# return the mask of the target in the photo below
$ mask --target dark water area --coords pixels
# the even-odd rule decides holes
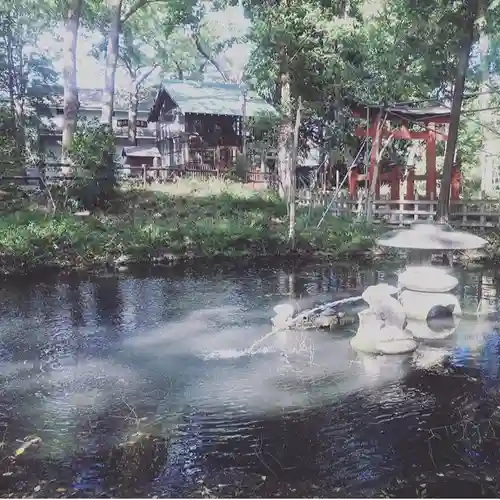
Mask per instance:
[[[0,282],[0,485],[2,496],[63,497],[206,497],[257,496],[320,497],[367,496],[492,497],[500,490],[499,446],[500,426],[500,340],[497,319],[500,280],[493,269],[474,272],[457,271],[461,281],[458,291],[464,310],[484,312],[482,321],[464,319],[455,337],[439,345],[423,345],[410,357],[369,357],[356,354],[349,345],[353,330],[292,332],[270,336],[250,354],[246,350],[270,331],[274,305],[296,301],[303,307],[361,293],[366,286],[379,282],[395,283],[397,269],[360,270],[349,264],[338,267],[314,265],[291,269],[264,266],[227,271],[217,268],[193,271],[146,270],[129,275],[16,279]]]

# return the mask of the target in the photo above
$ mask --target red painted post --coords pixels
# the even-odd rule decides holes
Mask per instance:
[[[436,163],[436,129],[435,124],[429,122],[428,127],[426,145],[426,197],[430,200],[437,200],[436,189],[437,184]]]
[[[358,183],[359,171],[357,167],[354,167],[349,170],[348,180],[349,184],[349,196],[351,199],[355,199],[357,193]]]
[[[452,201],[456,201],[460,199],[461,181],[461,173],[459,167],[455,165],[452,170],[452,174],[451,187],[450,197]]]
[[[392,166],[391,175],[391,200],[395,200],[399,201],[400,197],[400,169],[399,165],[394,165]]]
[[[405,199],[408,200],[415,200],[415,169],[411,168],[408,173],[407,175],[406,184],[406,194]]]
[[[372,145],[370,157],[370,161],[368,173],[368,179],[370,186],[372,181],[374,174],[375,167],[377,159],[377,155],[379,150],[382,134],[381,130],[378,139],[379,144],[376,144],[377,140],[377,131],[380,125],[380,116],[381,115],[377,114],[375,119],[374,124],[370,129],[371,134],[370,134],[372,141]],[[377,196],[376,194],[378,200],[380,191],[379,186],[375,186],[378,191]]]

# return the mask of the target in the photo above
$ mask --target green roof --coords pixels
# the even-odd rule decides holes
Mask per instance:
[[[163,83],[162,86],[183,113],[225,115],[242,116],[242,112],[243,96],[241,87],[236,84],[224,83],[202,82],[183,80],[170,80]],[[277,110],[254,92],[249,90],[247,93],[246,116],[255,116],[261,114],[276,114]]]

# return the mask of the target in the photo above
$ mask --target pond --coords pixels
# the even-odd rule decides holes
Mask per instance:
[[[498,389],[500,338],[495,327],[500,283],[494,271],[460,272],[460,298],[469,310],[481,309],[488,317],[482,322],[470,320],[456,337],[444,346],[427,346],[415,359],[359,357],[348,345],[353,331],[313,331],[271,335],[257,345],[251,355],[247,349],[270,331],[274,306],[288,301],[298,302],[301,307],[361,293],[365,286],[379,282],[395,283],[395,269],[358,269],[348,265],[330,266],[273,267],[264,265],[232,270],[142,270],[126,275],[11,279],[0,284],[0,485],[4,496],[146,497],[373,496],[492,497],[498,489],[497,480],[500,393]]]

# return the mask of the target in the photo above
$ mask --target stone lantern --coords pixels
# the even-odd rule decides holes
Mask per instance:
[[[408,229],[400,229],[391,231],[383,235],[377,240],[377,244],[388,247],[403,249],[408,251],[408,264],[406,270],[398,277],[399,299],[407,318],[407,329],[418,339],[430,339],[434,340],[446,338],[453,334],[457,327],[461,313],[461,308],[457,297],[450,292],[458,285],[458,280],[452,275],[448,269],[431,265],[431,258],[433,253],[439,252],[443,253],[448,251],[477,249],[483,247],[487,243],[485,239],[475,235],[460,231],[455,231],[448,224],[429,222],[416,222]]]
[[[359,325],[356,335],[351,340],[351,345],[355,350],[368,354],[402,354],[414,351],[417,347],[417,340],[438,340],[447,338],[454,333],[457,328],[461,314],[460,304],[452,291],[458,284],[458,280],[446,268],[431,266],[432,253],[456,250],[477,249],[487,244],[483,238],[460,231],[455,231],[447,225],[439,223],[417,222],[408,229],[393,230],[380,237],[377,241],[379,245],[407,250],[409,254],[408,264],[405,271],[399,275],[398,288],[383,284],[367,287],[362,297],[369,307],[359,313]]]

